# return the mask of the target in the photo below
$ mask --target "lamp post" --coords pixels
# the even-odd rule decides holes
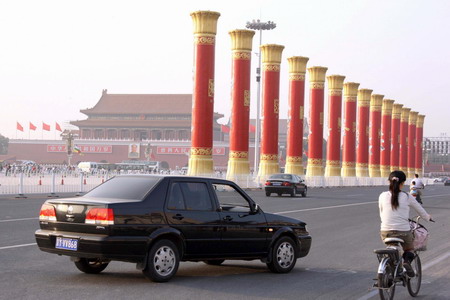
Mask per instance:
[[[261,76],[261,49],[260,49],[262,42],[262,30],[271,30],[276,28],[276,24],[271,21],[266,22],[262,22],[258,19],[251,22],[247,22],[246,28],[254,30],[259,30],[259,34],[258,61],[258,66],[256,70],[257,94],[257,111],[255,131],[255,141],[254,164],[254,169],[253,174],[258,174],[259,156],[260,130],[261,132],[260,119],[260,96],[261,80],[260,82]]]

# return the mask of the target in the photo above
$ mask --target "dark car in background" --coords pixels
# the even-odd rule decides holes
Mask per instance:
[[[304,222],[283,216],[266,213],[238,186],[230,181],[210,178],[152,175],[116,176],[100,185],[82,197],[62,199],[49,199],[42,205],[39,218],[40,228],[34,233],[40,250],[55,254],[69,256],[79,270],[86,273],[101,273],[112,260],[136,263],[137,268],[147,277],[156,282],[164,282],[170,280],[177,271],[180,261],[203,261],[208,264],[219,265],[226,260],[250,260],[259,259],[266,263],[270,270],[277,273],[286,273],[292,270],[298,258],[306,256],[310,250],[311,238]]]
[[[446,186],[450,186],[450,178],[448,178],[444,180],[444,185]]]
[[[300,194],[305,198],[307,194],[307,186],[304,180],[298,176],[294,174],[287,174],[281,173],[279,174],[274,174],[269,176],[265,183],[265,192],[268,197],[273,193],[279,194],[277,195],[282,197],[282,194],[288,194],[292,197],[297,196],[295,195]]]

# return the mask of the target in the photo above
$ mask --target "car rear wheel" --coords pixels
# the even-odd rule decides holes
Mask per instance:
[[[296,263],[296,259],[295,255],[296,251],[296,246],[294,242],[290,237],[284,236],[277,240],[273,246],[271,253],[271,260],[267,264],[268,268],[275,273],[287,273],[291,271],[294,267]]]
[[[278,196],[282,196],[282,193],[278,193],[277,192]]]
[[[267,192],[265,193],[267,197],[270,197],[271,195],[271,193],[269,192]]]
[[[307,195],[307,188],[305,187],[304,191],[301,193],[302,197],[306,197]]]
[[[223,260],[206,260],[203,262],[209,265],[213,265],[217,266],[222,264],[225,260],[221,259]]]
[[[100,259],[96,259],[80,258],[80,259],[74,262],[75,266],[81,271],[85,273],[92,274],[97,274],[101,272],[108,266],[109,262],[110,261],[104,261]]]
[[[290,196],[293,197],[295,197],[297,193],[296,187],[295,186],[291,192]]]
[[[166,282],[170,280],[176,273],[179,266],[179,254],[178,249],[172,241],[168,240],[160,240],[153,245],[149,252],[147,264],[146,268],[142,271],[145,276],[153,281],[158,282]]]

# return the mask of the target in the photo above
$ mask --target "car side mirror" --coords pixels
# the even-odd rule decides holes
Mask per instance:
[[[257,214],[259,212],[259,208],[258,204],[253,202],[251,205],[251,211],[253,214]]]

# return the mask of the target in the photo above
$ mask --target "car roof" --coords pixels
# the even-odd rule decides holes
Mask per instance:
[[[115,177],[142,177],[163,178],[169,178],[182,179],[186,180],[190,179],[211,180],[225,182],[229,183],[233,183],[235,182],[219,178],[211,177],[191,176],[170,175],[168,174],[121,174],[123,175],[118,175]]]

